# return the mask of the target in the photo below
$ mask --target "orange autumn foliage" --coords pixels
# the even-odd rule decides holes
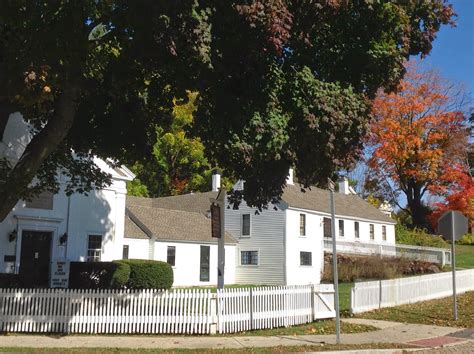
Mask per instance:
[[[463,166],[455,166],[446,168],[446,174],[440,179],[447,181],[447,185],[440,189],[440,194],[444,195],[444,202],[440,202],[434,205],[434,209],[430,217],[430,221],[435,229],[439,218],[448,210],[456,210],[462,212],[470,221],[471,226],[474,219],[474,180],[472,177]]]
[[[453,108],[458,98],[453,88],[434,72],[418,72],[415,66],[408,66],[406,75],[399,85],[397,92],[391,93],[380,92],[373,103],[374,120],[371,126],[367,144],[372,154],[368,161],[368,165],[377,175],[389,180],[396,190],[404,193],[407,200],[407,209],[411,215],[415,226],[426,226],[426,215],[422,213],[423,206],[422,199],[426,192],[438,193],[449,180],[449,176],[446,172],[446,167],[455,164],[461,164],[464,160],[467,143],[467,132],[463,115],[461,111]]]

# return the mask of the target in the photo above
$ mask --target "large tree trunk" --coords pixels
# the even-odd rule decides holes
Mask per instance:
[[[412,218],[412,222],[414,227],[426,228],[430,226],[429,225],[426,219],[426,211],[421,199],[422,199],[421,189],[420,185],[419,187],[415,182],[409,184],[406,195],[407,197],[407,204]]]
[[[80,90],[78,85],[65,85],[65,88],[60,97],[57,103],[55,112],[53,116],[42,130],[36,135],[33,138],[26,148],[20,159],[14,167],[8,174],[5,181],[0,182],[0,222],[4,220],[9,213],[19,200],[22,193],[26,190],[33,179],[37,174],[42,163],[53,153],[60,143],[64,140],[72,126],[79,102]]]

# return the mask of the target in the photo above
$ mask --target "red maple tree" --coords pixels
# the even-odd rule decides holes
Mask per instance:
[[[416,65],[409,65],[404,80],[400,83],[397,91],[392,93],[380,92],[374,101],[373,108],[374,120],[371,126],[367,144],[372,155],[368,160],[368,165],[371,169],[372,176],[391,188],[394,196],[401,192],[405,195],[407,203],[406,207],[398,205],[410,214],[414,226],[428,227],[428,210],[422,198],[431,192],[440,195],[446,192],[450,183],[459,183],[459,173],[454,173],[451,167],[462,166],[465,160],[468,135],[464,115],[459,104],[461,97],[456,85],[450,84],[433,71],[419,71]]]

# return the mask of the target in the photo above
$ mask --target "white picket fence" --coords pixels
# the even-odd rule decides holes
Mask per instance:
[[[273,328],[310,322],[315,319],[334,317],[334,290],[332,285],[320,285],[316,286],[298,286],[224,289],[213,295],[210,290],[194,289],[177,289],[169,291],[153,290],[70,290],[48,289],[0,289],[0,332],[23,332],[78,333],[109,333],[178,334],[190,334],[231,333],[253,329]]]
[[[351,313],[358,313],[386,307],[394,306],[428,300],[446,297],[452,294],[452,272],[445,272],[443,273],[433,274],[387,280],[363,282],[356,282],[354,286],[351,290]],[[474,269],[456,271],[456,277],[457,291],[460,293],[474,290]]]
[[[72,333],[178,333],[201,334],[210,333],[211,317],[211,292],[207,290],[178,290],[170,291],[148,290],[137,291],[123,290],[67,290],[45,289],[0,289],[0,332],[39,332]]]
[[[219,333],[232,333],[257,329],[264,329],[295,325],[312,322],[317,319],[334,317],[334,289],[332,285],[318,285],[313,286],[267,287],[230,289],[218,290],[218,327]]]
[[[345,241],[337,240],[337,251],[342,253],[358,255],[362,254],[369,255],[375,255],[391,257],[401,257],[431,262],[441,264],[442,266],[451,264],[451,249],[430,247],[399,244],[387,244],[371,243],[355,241]],[[323,242],[325,252],[332,253],[332,238],[324,238]]]

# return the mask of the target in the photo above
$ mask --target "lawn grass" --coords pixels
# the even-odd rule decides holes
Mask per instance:
[[[236,334],[231,334],[231,336],[277,336],[309,335],[307,334],[316,335],[336,334],[335,320],[323,320],[296,326],[257,330],[245,332],[240,332]],[[341,322],[341,333],[360,333],[374,331],[378,328],[368,325],[363,325]]]
[[[454,322],[452,312],[452,297],[421,302],[377,310],[356,315],[356,317],[362,318],[393,321],[398,322],[415,323],[442,326],[474,328],[474,292],[468,292],[458,296],[458,320]]]
[[[456,269],[460,268],[469,269],[474,268],[474,245],[455,245],[456,263]]]
[[[350,295],[351,289],[354,285],[354,283],[339,283],[339,298],[340,312],[346,314],[344,313],[349,313],[350,307]]]
[[[100,353],[157,353],[161,354],[176,353],[238,353],[278,353],[301,352],[312,352],[331,351],[352,350],[375,349],[407,349],[415,347],[407,344],[387,343],[355,344],[340,344],[340,345],[320,343],[320,344],[297,346],[285,346],[245,348],[239,349],[234,348],[230,349],[214,349],[210,348],[188,349],[167,349],[169,350],[157,349],[109,348],[44,348],[0,347],[0,352],[19,353]]]

